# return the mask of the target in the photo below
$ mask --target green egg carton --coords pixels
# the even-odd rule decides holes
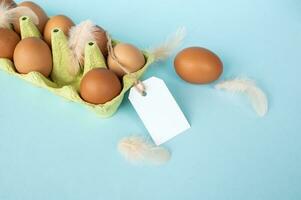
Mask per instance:
[[[67,38],[63,32],[59,29],[54,29],[52,32],[52,45],[53,67],[51,75],[51,79],[47,78],[38,72],[31,72],[27,74],[19,74],[15,69],[13,62],[8,59],[0,58],[0,69],[8,73],[16,76],[37,86],[48,90],[59,96],[63,97],[67,100],[86,106],[100,116],[106,118],[111,116],[116,112],[122,101],[126,92],[132,87],[135,81],[135,77],[140,78],[147,68],[154,60],[154,56],[146,52],[143,52],[146,59],[146,63],[144,67],[135,73],[126,75],[123,78],[123,88],[120,94],[110,101],[104,104],[96,105],[85,102],[79,95],[79,87],[81,79],[86,72],[95,67],[107,67],[101,52],[95,43],[91,41],[86,45],[85,52],[85,62],[84,70],[82,70],[75,76],[71,76],[68,70],[68,66],[73,63],[70,59],[71,50],[68,47]],[[28,17],[24,16],[20,18],[21,35],[22,39],[30,37],[41,37],[40,32]]]

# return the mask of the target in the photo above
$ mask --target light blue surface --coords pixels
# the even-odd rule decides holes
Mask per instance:
[[[294,200],[301,199],[301,94],[300,84],[301,68],[300,64],[301,46],[301,0],[195,0],[109,1],[76,1],[72,0],[56,1],[37,1],[51,15],[63,13],[73,18],[76,22],[90,18],[111,32],[115,38],[135,44],[142,48],[157,44],[180,26],[186,26],[188,34],[183,47],[194,45],[204,46],[216,52],[223,60],[225,67],[222,79],[243,75],[254,78],[268,94],[270,102],[269,114],[264,118],[257,117],[245,98],[214,90],[212,85],[202,86],[189,85],[178,78],[174,71],[171,58],[166,64],[154,65],[144,77],[157,76],[164,79],[192,125],[192,129],[165,144],[172,152],[172,160],[166,165],[159,167],[129,165],[117,152],[116,145],[120,139],[131,134],[148,134],[128,100],[124,101],[118,113],[111,119],[100,119],[95,114],[76,104],[66,102],[44,90],[32,86],[1,71],[0,78],[0,200],[81,200],[85,199],[104,200],[194,200],[198,199],[209,200]]]

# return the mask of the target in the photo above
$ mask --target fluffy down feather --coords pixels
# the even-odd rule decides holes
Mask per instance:
[[[38,24],[39,22],[39,20],[37,16],[30,8],[21,6],[20,7],[12,8],[4,3],[3,1],[1,4],[0,2],[0,28],[10,28],[11,24],[17,20],[19,20],[20,17],[25,16],[29,17],[33,22],[34,24]]]
[[[85,47],[88,42],[95,41],[95,37],[94,33],[98,31],[98,29],[96,25],[91,21],[90,20],[86,20],[75,26],[70,29],[69,33],[69,37],[68,44],[70,49],[71,49],[73,56],[76,61],[82,65],[83,65],[84,59],[84,55]],[[72,66],[77,68],[74,69],[69,70],[76,74],[79,70],[78,65],[73,65]]]
[[[186,35],[186,29],[183,27],[182,27],[178,29],[175,34],[170,36],[164,43],[148,51],[154,55],[155,59],[155,60],[160,61],[167,59],[173,52],[176,48],[180,46],[182,42]]]
[[[236,78],[236,79],[224,81],[219,83],[214,88],[221,89],[231,92],[238,92],[246,94],[249,98],[254,109],[257,113],[261,117],[265,116],[268,110],[268,102],[267,98],[265,94],[260,88],[256,86],[255,82],[249,79]]]
[[[130,136],[132,137],[127,137],[121,140],[118,145],[118,148],[121,154],[129,161],[133,163],[146,162],[146,163],[158,165],[163,164],[170,160],[171,155],[169,151],[166,149],[162,147],[156,146],[146,138],[139,136]]]

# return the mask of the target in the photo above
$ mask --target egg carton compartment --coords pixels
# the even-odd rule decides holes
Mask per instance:
[[[104,104],[95,105],[84,101],[79,94],[79,84],[84,74],[91,69],[97,67],[105,67],[104,59],[97,45],[92,41],[87,44],[85,50],[84,70],[80,71],[76,76],[72,76],[68,70],[68,65],[72,64],[70,57],[71,51],[68,46],[68,40],[64,33],[59,29],[54,29],[52,32],[52,49],[53,69],[50,77],[48,78],[37,72],[31,72],[27,74],[21,74],[17,72],[12,61],[8,59],[0,58],[0,69],[10,74],[18,77],[36,86],[44,88],[59,96],[63,97],[67,100],[78,103],[87,107],[102,117],[106,118],[111,116],[116,112],[122,101],[126,92],[132,87],[135,82],[135,78],[140,78],[147,69],[154,61],[154,56],[147,52],[143,52],[146,59],[146,64],[141,69],[136,72],[123,76],[122,81],[123,88],[120,94],[110,101]],[[42,37],[38,29],[28,17],[24,16],[20,18],[21,36],[22,39],[30,37]],[[118,43],[115,39],[112,43]]]

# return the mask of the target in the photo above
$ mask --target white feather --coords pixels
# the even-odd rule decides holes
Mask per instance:
[[[148,51],[155,56],[155,60],[157,60],[158,61],[167,59],[173,52],[176,48],[180,46],[182,42],[186,35],[186,29],[183,27],[182,27],[178,29],[175,34],[171,36],[162,44],[157,47],[154,48]]]
[[[133,136],[122,139],[119,143],[118,146],[119,152],[129,161],[133,163],[145,162],[148,163],[157,165],[159,164],[163,164],[170,160],[171,155],[169,151],[166,149],[162,147],[156,146],[146,138],[139,136]]]
[[[261,117],[265,116],[268,110],[268,102],[267,98],[265,94],[260,88],[256,86],[255,82],[249,79],[236,78],[236,79],[231,80],[223,81],[215,85],[216,90],[217,89],[222,89],[231,92],[238,92],[246,94],[249,98],[254,109],[257,113]]]
[[[8,14],[7,15],[9,8],[10,10],[10,6],[9,6],[4,2],[6,1],[4,1],[0,3],[0,28],[10,28],[10,25],[13,21],[13,19],[11,19],[12,16]]]
[[[77,61],[79,63],[82,65],[84,60],[84,53],[86,44],[91,41],[95,41],[95,38],[94,33],[98,30],[96,25],[91,21],[90,20],[86,20],[75,26],[71,28],[69,32],[69,36],[68,45],[72,52],[73,56]],[[77,71],[80,69],[77,69],[79,68],[71,70],[72,71]],[[77,66],[79,65],[74,65]]]
[[[37,16],[30,8],[22,6],[14,8],[11,8],[3,2],[0,5],[0,28],[10,28],[10,25],[16,21],[19,20],[20,17],[25,16],[29,17],[33,22],[34,24],[38,24],[39,22],[39,20]]]
[[[24,6],[20,6],[20,7],[13,8],[8,11],[8,14],[12,16],[15,20],[19,20],[20,17],[25,16],[29,17],[35,25],[39,24],[39,19],[35,13],[29,8]]]

